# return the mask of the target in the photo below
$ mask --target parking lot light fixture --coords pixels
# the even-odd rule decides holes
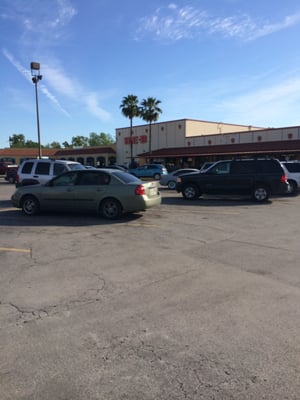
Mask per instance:
[[[42,79],[42,75],[40,75],[40,63],[36,62],[31,62],[30,66],[31,68],[31,72],[32,80],[35,86],[36,109],[37,121],[38,142],[38,158],[41,159],[42,157],[41,145],[40,134],[40,128],[39,115],[38,96],[38,92],[37,88],[38,82]]]

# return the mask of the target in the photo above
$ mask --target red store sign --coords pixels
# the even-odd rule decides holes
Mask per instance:
[[[124,144],[127,145],[131,143],[134,144],[142,144],[147,143],[147,135],[142,135],[140,136],[133,136],[125,137],[124,140]]]

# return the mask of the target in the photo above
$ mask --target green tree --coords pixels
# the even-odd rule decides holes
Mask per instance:
[[[27,140],[25,144],[25,147],[28,148],[38,148],[39,146],[38,142],[35,142],[31,140]],[[43,147],[42,145],[41,147]]]
[[[96,132],[92,132],[90,133],[89,142],[89,146],[94,146],[92,147],[110,145],[115,143],[115,141],[111,135],[103,132],[99,133],[101,134],[94,133]]]
[[[58,142],[55,141],[53,142],[52,143],[47,145],[48,148],[57,149],[61,149],[61,144]]]
[[[9,141],[11,149],[12,148],[16,148],[25,147],[25,136],[22,134],[13,134],[13,135],[9,137]]]
[[[133,166],[133,145],[132,141],[133,129],[132,130],[133,122],[133,118],[135,117],[139,117],[140,115],[140,108],[138,104],[138,97],[134,95],[131,94],[123,98],[122,102],[120,106],[121,110],[122,113],[125,117],[130,119],[130,152],[131,166]]]
[[[68,148],[72,146],[66,141],[65,141],[61,144],[65,147],[63,148]]]
[[[72,137],[72,146],[75,147],[79,146],[81,147],[88,146],[89,142],[89,139],[87,137],[81,136],[74,136],[76,137]]]
[[[162,111],[159,107],[159,104],[162,102],[152,97],[148,97],[147,99],[143,99],[141,103],[141,109],[140,113],[143,120],[148,122],[149,124],[149,156],[151,160],[152,150],[152,133],[151,131],[152,123],[157,121]]]

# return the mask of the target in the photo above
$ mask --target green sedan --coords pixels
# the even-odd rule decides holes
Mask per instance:
[[[43,211],[93,212],[98,213],[108,219],[115,219],[119,217],[124,213],[140,212],[157,205],[161,204],[161,196],[159,191],[157,182],[144,182],[129,173],[113,169],[88,169],[86,170],[80,170],[70,171],[56,177],[43,185],[37,185],[25,186],[17,188],[11,199],[13,206],[22,209],[25,214],[31,216]]]

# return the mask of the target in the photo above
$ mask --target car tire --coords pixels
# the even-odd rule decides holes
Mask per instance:
[[[268,200],[269,196],[269,190],[266,186],[262,185],[258,185],[254,188],[253,193],[253,199],[257,202],[264,202]]]
[[[155,173],[153,176],[154,179],[156,180],[160,180],[161,176],[159,173]]]
[[[200,192],[197,186],[193,184],[188,184],[184,186],[182,192],[184,198],[188,200],[195,200],[199,198],[200,194]]]
[[[28,195],[24,197],[22,201],[22,210],[26,215],[30,216],[38,214],[40,210],[40,206],[39,202],[34,196]]]
[[[107,198],[102,201],[100,207],[100,213],[104,218],[109,219],[115,219],[119,218],[122,214],[122,207],[119,201],[113,198]]]
[[[176,182],[174,181],[169,181],[168,184],[168,188],[171,190],[175,190],[176,186]]]
[[[296,195],[298,191],[298,186],[296,182],[292,180],[288,180],[289,188],[290,188],[288,192],[289,195]]]

